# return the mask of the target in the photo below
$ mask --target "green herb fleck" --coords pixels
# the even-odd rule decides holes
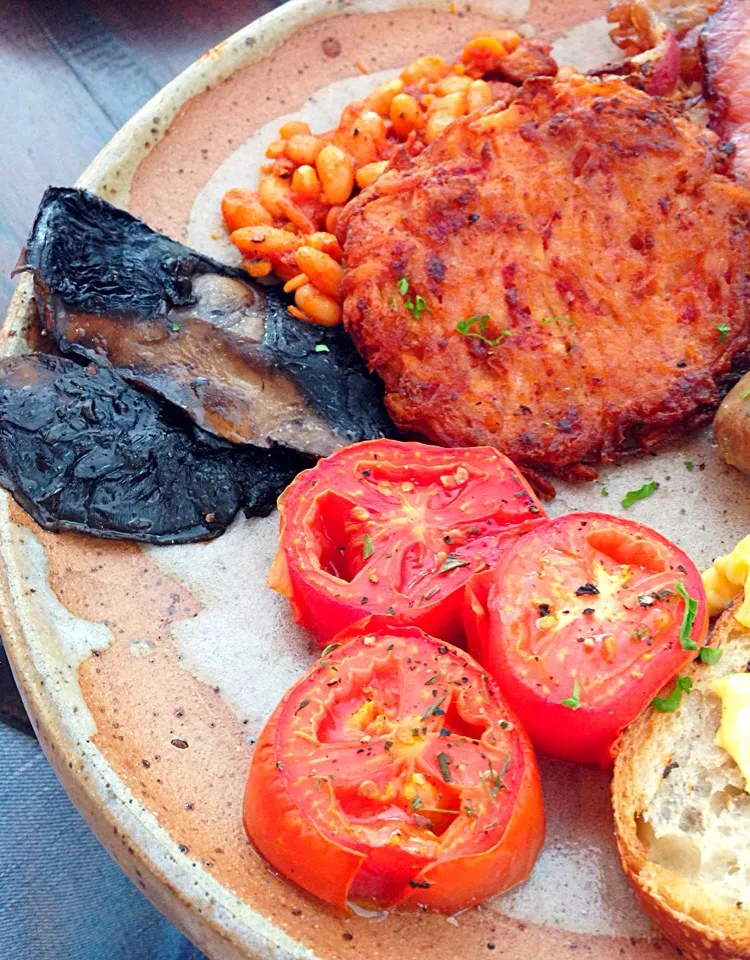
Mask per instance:
[[[562,705],[576,711],[580,707],[579,688],[578,680],[574,678],[572,696],[564,699],[561,702]]]
[[[434,714],[441,715],[445,712],[438,709],[446,699],[448,694],[447,692],[431,705],[422,716],[420,720],[424,721]]]
[[[652,705],[657,711],[668,713],[675,712],[681,701],[683,692],[689,693],[692,687],[692,680],[686,676],[677,676],[673,690],[665,698],[655,697],[652,701]]]
[[[362,558],[366,560],[375,553],[375,549],[373,541],[370,535],[366,534],[363,539],[362,554]]]
[[[437,760],[443,780],[447,783],[452,783],[452,775],[449,766],[450,759],[447,754],[442,752],[437,755]]]
[[[330,352],[328,346],[324,344],[316,344],[314,348],[316,353],[326,353]]]
[[[507,329],[503,329],[499,337],[491,339],[484,336],[484,332],[488,325],[490,318],[489,314],[483,315],[474,315],[464,320],[459,321],[456,326],[456,330],[464,336],[477,338],[487,345],[491,347],[497,346],[506,336],[510,336],[511,332]],[[471,328],[478,324],[478,330],[474,332]]]
[[[750,390],[746,391],[740,395],[741,399],[745,399],[749,397],[750,397]]]
[[[439,675],[434,675],[431,677],[426,681],[425,680],[425,685],[429,685],[433,684],[439,679]]]
[[[409,812],[413,812],[423,807],[424,806],[423,802],[417,794],[412,800],[409,806]]]
[[[694,468],[694,462],[691,460],[685,460],[684,462],[684,466],[685,466],[687,470],[692,471]]]
[[[691,635],[692,628],[695,620],[698,606],[697,600],[689,596],[682,582],[675,583],[675,589],[685,602],[685,609],[680,630],[680,641],[682,649],[689,650],[694,650],[698,649],[697,644],[692,640]]]
[[[171,328],[172,332],[179,332],[180,328],[180,324],[176,323],[172,323]]]
[[[387,608],[387,615],[391,616],[395,615],[395,607],[391,606]]]
[[[397,287],[402,296],[407,294],[409,290],[409,282],[406,277],[402,277],[397,283]]]
[[[548,325],[554,323],[567,324],[574,329],[576,328],[575,321],[568,315],[559,315],[557,316],[552,316],[540,321],[540,325]]]
[[[309,699],[303,699],[299,704],[295,712],[295,716],[302,710],[309,705],[310,701]]]
[[[470,561],[464,560],[454,554],[449,554],[448,556],[439,569],[437,573],[441,574],[447,572],[455,568],[462,567],[470,565]]]
[[[699,659],[704,663],[711,665],[716,664],[721,657],[723,652],[722,648],[712,647],[703,647],[700,652]]]
[[[391,295],[391,306],[393,311],[396,312],[398,311],[398,303],[397,298],[395,293]]]
[[[601,489],[601,495],[605,497],[609,495],[609,492],[606,486]]]
[[[646,498],[659,489],[660,484],[654,480],[646,483],[638,489],[627,492],[620,504],[625,508],[628,508],[638,501]]]
[[[321,655],[321,659],[326,657],[329,654],[335,649],[341,645],[335,642],[327,645],[322,651]]]
[[[716,328],[719,333],[719,342],[720,344],[724,342],[731,329],[730,324],[722,323],[718,324]]]
[[[404,302],[404,307],[411,312],[415,320],[419,320],[425,311],[430,311],[430,309],[421,295],[417,295],[414,299],[414,301],[408,300]]]

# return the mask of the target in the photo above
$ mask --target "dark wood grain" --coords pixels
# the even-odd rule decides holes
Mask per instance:
[[[273,0],[88,0],[0,0],[0,167],[0,317],[4,314],[15,284],[10,275],[29,230],[40,198],[46,186],[71,184],[121,125],[165,84],[207,49],[277,5]],[[0,643],[0,718],[30,730]]]

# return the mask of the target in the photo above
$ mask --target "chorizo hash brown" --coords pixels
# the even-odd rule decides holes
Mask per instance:
[[[384,380],[389,410],[400,428],[444,445],[494,445],[527,469],[540,469],[575,480],[596,476],[595,465],[630,451],[647,450],[709,420],[748,348],[747,279],[750,190],[716,172],[718,138],[668,105],[612,77],[597,81],[576,76],[567,81],[529,80],[511,106],[461,118],[415,159],[402,150],[378,181],[352,201],[341,216],[339,234],[345,248],[344,321],[366,361]]]

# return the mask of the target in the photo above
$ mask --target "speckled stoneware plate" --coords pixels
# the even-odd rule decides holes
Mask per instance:
[[[493,956],[550,960],[574,951],[600,958],[674,957],[640,912],[616,861],[607,775],[559,763],[542,763],[548,821],[548,841],[529,881],[501,899],[456,917],[396,914],[380,919],[342,916],[278,878],[251,850],[242,832],[241,801],[255,736],[280,696],[314,658],[314,643],[292,623],[286,605],[263,586],[276,543],[277,518],[237,522],[226,535],[211,544],[152,549],[72,535],[46,535],[4,494],[0,494],[1,629],[17,680],[48,757],[74,801],[112,855],[154,903],[212,958],[368,957],[372,960],[465,960]],[[586,68],[614,57],[603,16],[605,0],[506,0],[450,11],[447,3],[417,6],[409,0],[295,0],[246,28],[205,56],[160,93],[113,139],[79,182],[146,219],[151,225],[217,256],[235,261],[220,224],[218,200],[227,187],[252,183],[263,150],[282,117],[300,116],[319,129],[331,125],[343,105],[422,52],[438,52],[452,58],[480,25],[512,22],[555,42],[555,58]],[[674,539],[704,565],[750,528],[746,480],[720,462],[708,434],[654,456],[603,472],[601,483],[561,488],[550,512],[617,507],[624,492],[654,478],[662,484],[657,493],[628,512]],[[34,315],[30,278],[22,278],[0,339],[3,352],[24,352]]]

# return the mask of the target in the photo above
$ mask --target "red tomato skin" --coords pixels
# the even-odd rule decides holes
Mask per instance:
[[[275,743],[278,724],[283,705],[283,700],[271,716],[257,741],[244,796],[243,820],[246,833],[258,850],[270,864],[283,866],[283,874],[300,886],[342,910],[347,911],[348,892],[365,858],[363,854],[343,847],[326,837],[304,817],[287,792],[283,772],[277,768]]]
[[[654,667],[635,683],[629,684],[622,695],[609,698],[606,705],[587,705],[584,698],[577,710],[562,705],[560,691],[549,697],[521,680],[514,671],[513,659],[500,622],[499,607],[502,603],[502,584],[511,578],[517,562],[517,543],[501,557],[491,574],[491,584],[488,590],[488,578],[470,585],[465,594],[463,617],[472,652],[495,679],[505,697],[525,727],[539,754],[610,769],[614,761],[622,732],[697,654],[698,650],[683,650],[678,638],[669,650],[651,662]],[[585,519],[589,522],[610,521],[633,532],[646,531],[651,538],[668,549],[688,571],[682,577],[690,596],[698,600],[698,608],[691,636],[700,648],[708,631],[708,608],[700,573],[688,556],[660,534],[632,520],[595,513],[565,515],[550,521],[536,532],[539,537],[550,536],[556,528]],[[531,548],[528,539],[524,547]]]
[[[244,797],[243,819],[246,833],[257,850],[288,879],[345,912],[352,888],[378,901],[377,860],[388,852],[378,849],[369,865],[365,854],[336,842],[325,836],[304,816],[286,789],[284,771],[278,767],[279,727],[286,702],[297,700],[293,686],[268,720],[257,742]],[[393,898],[390,904],[451,914],[498,895],[526,880],[544,843],[545,823],[541,781],[532,742],[501,695],[496,697],[504,716],[512,724],[520,746],[523,768],[513,810],[500,842],[486,851],[430,863],[416,875],[417,882],[429,882],[429,889],[410,887],[399,897]],[[343,646],[364,634],[382,630],[401,635],[422,633],[412,626],[394,626],[389,618],[372,616],[346,628],[333,641]],[[408,854],[398,850],[399,861],[383,865],[383,882],[390,891],[402,873],[409,876]],[[450,652],[466,658],[459,648]]]
[[[369,615],[388,615],[388,604],[378,601],[376,588],[364,584],[356,597],[352,597],[347,584],[339,580],[340,590],[332,577],[327,584],[321,583],[319,572],[311,570],[309,559],[301,563],[298,549],[294,544],[304,537],[292,518],[299,500],[313,476],[313,470],[302,472],[279,498],[280,522],[279,548],[269,573],[268,586],[288,600],[295,622],[314,633],[321,647],[325,647],[340,631]],[[527,519],[509,526],[507,532],[497,535],[497,541],[509,543],[547,521],[545,510],[516,466],[494,448],[446,449],[422,444],[388,440],[377,440],[352,445],[332,456],[346,455],[354,458],[359,451],[364,455],[371,449],[377,448],[385,460],[394,448],[398,457],[413,448],[421,457],[458,456],[462,454],[472,459],[490,455],[497,461],[497,469],[513,475],[518,491],[528,495],[536,512]],[[466,580],[462,579],[451,592],[432,603],[423,604],[411,610],[399,609],[392,616],[393,622],[417,626],[429,635],[462,646],[464,638],[462,615]]]

